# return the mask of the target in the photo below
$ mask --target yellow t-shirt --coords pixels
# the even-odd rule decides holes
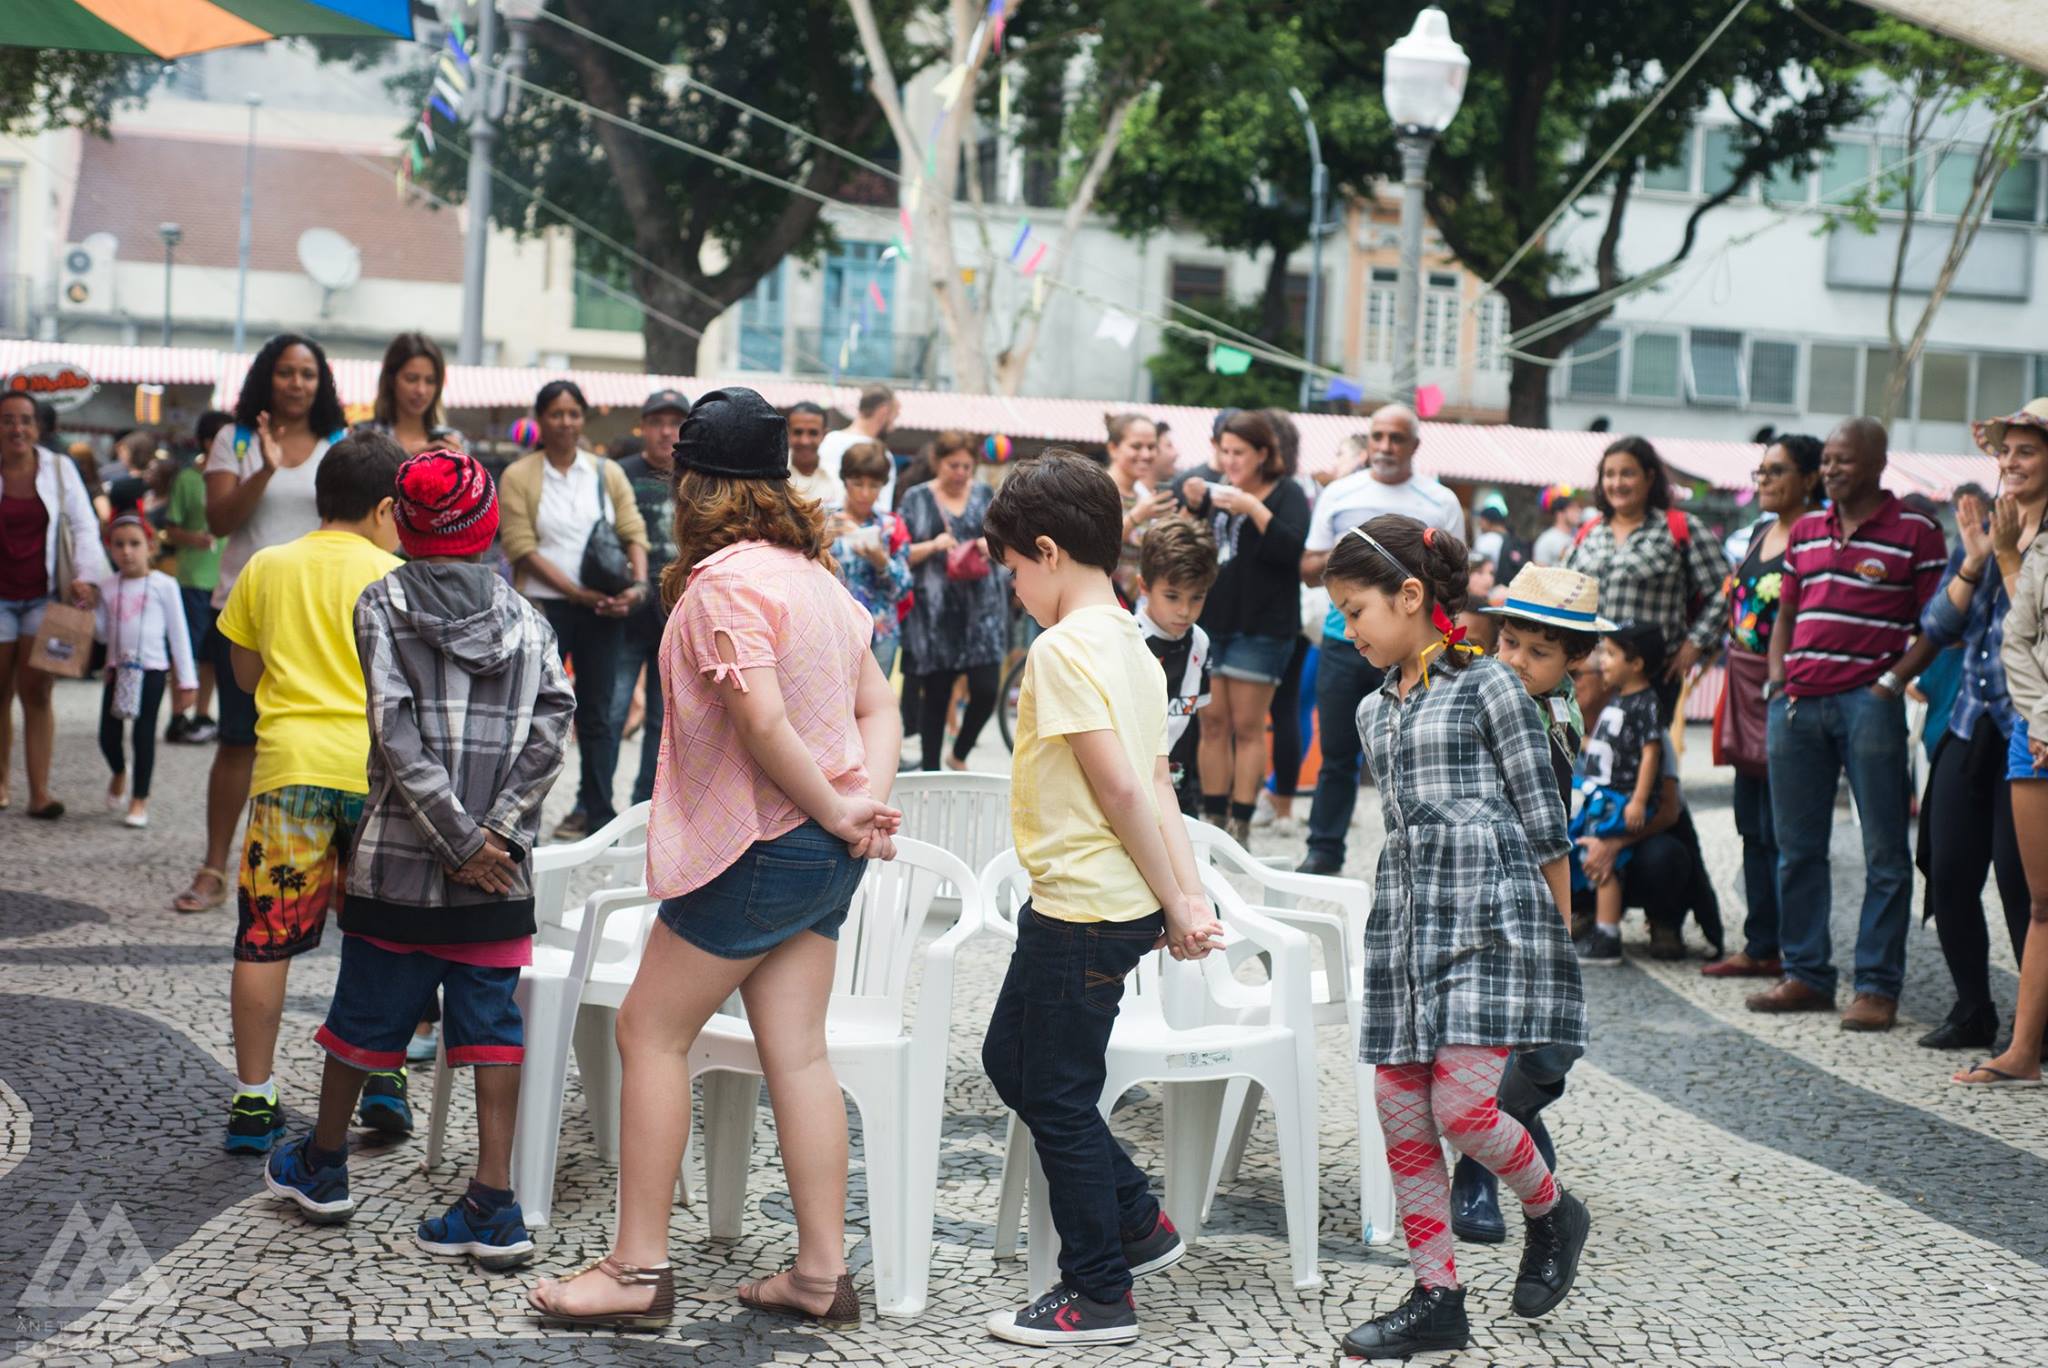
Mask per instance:
[[[1100,729],[1114,732],[1143,788],[1145,815],[1156,822],[1158,809],[1152,780],[1158,758],[1167,754],[1167,707],[1157,665],[1132,614],[1108,605],[1077,609],[1032,644],[1022,684],[1012,778],[1012,832],[1020,861],[1032,880],[1032,907],[1044,916],[1067,921],[1132,921],[1159,911],[1159,902],[1112,828],[1066,737]]]
[[[318,786],[356,794],[367,793],[368,735],[365,688],[353,629],[354,609],[364,589],[400,564],[399,559],[354,533],[319,530],[282,545],[259,550],[240,572],[218,621],[219,630],[232,642],[260,653],[266,666],[257,690],[257,749],[250,793],[259,794],[292,785]]]

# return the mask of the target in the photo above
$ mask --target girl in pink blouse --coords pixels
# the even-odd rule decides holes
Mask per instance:
[[[825,1019],[836,962],[835,940],[869,858],[891,859],[901,814],[885,804],[902,743],[896,699],[869,650],[873,621],[836,580],[827,555],[821,508],[790,490],[785,421],[757,392],[736,388],[708,393],[692,408],[675,449],[677,557],[662,577],[670,612],[660,656],[668,702],[648,829],[648,889],[665,901],[616,1025],[623,1065],[619,1231],[610,1255],[567,1282],[543,1281],[528,1298],[547,1323],[656,1330],[668,1324],[675,1303],[667,1247],[672,1197],[690,1120],[689,1053],[702,1026],[736,988],[742,995],[767,1077],[800,1235],[795,1268],[739,1288],[743,1305],[839,1328],[857,1327],[861,1310],[842,1256],[848,1151],[844,1104],[825,1052]]]

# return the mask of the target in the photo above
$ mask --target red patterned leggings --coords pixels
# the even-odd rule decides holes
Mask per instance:
[[[1557,1202],[1557,1190],[1551,1174],[1522,1124],[1498,1111],[1496,1100],[1509,1052],[1506,1048],[1459,1045],[1440,1046],[1433,1062],[1378,1065],[1375,1096],[1390,1166],[1397,1209],[1407,1242],[1411,1267],[1418,1281],[1429,1286],[1457,1287],[1451,1226],[1449,1175],[1439,1141],[1439,1133],[1459,1151],[1492,1171],[1516,1193],[1530,1219],[1547,1214]]]

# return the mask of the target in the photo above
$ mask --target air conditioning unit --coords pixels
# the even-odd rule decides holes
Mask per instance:
[[[67,247],[61,264],[59,296],[59,311],[69,313],[107,313],[114,308],[114,284],[118,241],[112,233],[102,231],[90,235],[81,242]]]

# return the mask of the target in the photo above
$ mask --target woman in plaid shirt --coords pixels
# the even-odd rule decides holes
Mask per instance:
[[[1569,906],[1565,813],[1554,784],[1541,717],[1514,671],[1467,646],[1453,620],[1466,599],[1467,551],[1458,539],[1403,515],[1381,515],[1338,540],[1324,577],[1349,639],[1387,679],[1361,703],[1356,719],[1387,827],[1365,941],[1360,1059],[1378,1066],[1375,1096],[1416,1287],[1402,1305],[1349,1333],[1342,1343],[1347,1352],[1375,1359],[1466,1347],[1470,1329],[1453,1263],[1449,1180],[1438,1136],[1498,1175],[1523,1201],[1527,1240],[1512,1299],[1517,1315],[1541,1317],[1569,1293],[1590,1220],[1584,1204],[1558,1187],[1524,1127],[1497,1109],[1496,1096],[1511,1049],[1585,1043],[1585,1004],[1563,910]]]
[[[1644,438],[1626,435],[1608,446],[1601,459],[1595,497],[1600,516],[1585,527],[1563,563],[1598,580],[1604,613],[1613,620],[1657,625],[1676,648],[1664,678],[1656,683],[1661,723],[1670,726],[1681,681],[1703,660],[1718,651],[1723,635],[1721,587],[1730,567],[1718,540],[1702,531],[1690,516],[1674,508],[1666,469],[1654,447]]]

